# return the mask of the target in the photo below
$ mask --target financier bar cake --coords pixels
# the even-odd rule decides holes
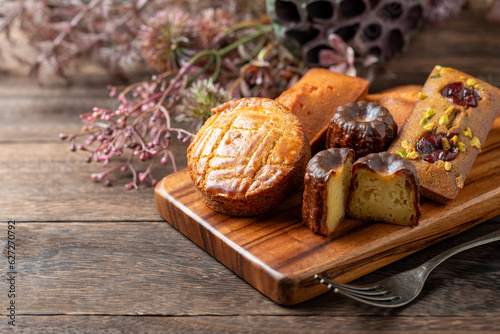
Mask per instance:
[[[388,151],[399,154],[413,163],[419,176],[422,195],[436,202],[444,203],[456,197],[459,191],[464,185],[465,180],[500,109],[500,89],[460,71],[446,67],[436,66],[431,73],[418,97],[419,99],[411,114]]]
[[[351,167],[354,161],[355,155],[354,150],[347,148],[331,148],[319,152],[309,161],[304,178],[304,186],[302,210],[303,221],[313,232],[327,236],[331,235],[345,216],[348,192],[351,179]]]
[[[204,202],[207,206],[220,213],[237,216],[249,216],[265,212],[277,206],[303,182],[305,168],[311,156],[309,143],[298,120],[287,107],[273,100],[264,98],[245,98],[224,103],[212,109],[214,115],[209,118],[195,136],[187,151],[189,173]]]
[[[309,140],[313,154],[325,149],[325,141],[326,133],[330,119],[339,106],[352,102],[365,99],[370,82],[364,79],[331,72],[326,69],[316,68],[312,68],[294,85],[289,89],[283,92],[276,100],[288,107],[301,123],[307,138]]]

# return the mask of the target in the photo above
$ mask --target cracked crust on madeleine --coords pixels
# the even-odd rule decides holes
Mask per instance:
[[[306,165],[311,156],[309,143],[298,120],[287,107],[273,100],[264,98],[245,98],[230,101],[218,106],[212,110],[214,115],[208,119],[196,135],[188,148],[188,168],[192,179],[203,200],[207,206],[220,213],[237,216],[249,216],[265,212],[277,206],[302,183]]]

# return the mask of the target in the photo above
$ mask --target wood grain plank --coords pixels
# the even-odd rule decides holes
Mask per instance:
[[[348,220],[342,224],[348,228],[332,240],[314,234],[301,222],[301,192],[293,195],[278,208],[268,213],[248,218],[231,217],[216,213],[204,205],[186,170],[165,177],[156,187],[155,193],[157,210],[168,222],[271,299],[281,304],[292,305],[305,301],[328,290],[314,279],[314,274],[322,274],[342,282],[348,282],[427,246],[463,231],[477,224],[500,214],[500,118],[498,116],[466,181],[465,187],[453,201],[446,205],[423,201],[419,226],[413,228],[386,224],[361,224]]]
[[[445,333],[496,333],[500,325],[500,318],[490,315],[471,317],[461,317],[455,316],[443,317],[433,316],[424,318],[419,315],[409,316],[401,316],[397,314],[392,314],[385,317],[362,316],[333,316],[329,317],[315,316],[273,316],[259,315],[255,316],[235,315],[224,317],[211,315],[187,317],[175,317],[103,316],[24,316],[19,318],[18,327],[19,331],[36,330],[40,332],[91,333],[121,333],[125,332],[141,333],[145,332],[152,333],[250,333],[345,333],[390,332],[420,333],[424,332]]]
[[[57,140],[59,132],[70,133],[76,133],[84,126],[78,115],[91,112],[94,107],[113,109],[119,105],[116,98],[109,97],[109,91],[106,86],[114,81],[110,79],[101,79],[93,83],[63,86],[38,86],[32,79],[25,77],[7,77],[0,81],[0,129],[0,142],[27,141],[44,141]],[[92,73],[87,73],[84,77],[92,77]],[[125,85],[122,81],[121,86]]]
[[[500,26],[496,23],[485,20],[483,16],[466,10],[457,18],[449,20],[437,26],[430,24],[426,25],[412,38],[408,47],[402,54],[391,61],[386,68],[390,74],[377,76],[371,86],[371,91],[375,92],[398,85],[413,84],[423,84],[434,66],[439,65],[452,67],[479,78],[495,86],[500,88],[500,41],[498,37],[500,33]]]
[[[132,180],[131,173],[119,173],[111,177],[114,183],[113,187],[106,187],[101,183],[96,183],[90,180],[90,174],[103,171],[101,164],[83,162],[84,154],[70,152],[66,143],[55,139],[54,142],[24,143],[20,142],[0,145],[0,202],[2,206],[0,219],[15,219],[21,221],[97,221],[108,220],[127,221],[134,220],[157,221],[161,219],[155,209],[154,202],[154,189],[149,185],[143,184],[139,190],[127,190],[123,186]],[[159,163],[152,173],[159,179],[173,171],[171,164],[162,167]],[[179,167],[185,166],[185,145],[178,145],[173,148],[178,157]],[[139,164],[135,167],[145,170],[147,166]]]
[[[420,297],[413,303],[402,309],[392,310],[373,308],[334,294],[326,294],[294,307],[282,307],[258,292],[165,222],[103,222],[95,224],[84,222],[64,223],[39,223],[17,222],[16,227],[17,313],[21,324],[23,316],[38,315],[135,315],[183,317],[214,315],[219,317],[248,316],[320,317],[324,319],[331,317],[352,317],[361,316],[380,317],[394,315],[402,317],[441,317],[456,316],[500,318],[500,261],[498,257],[500,243],[488,244],[457,255],[434,270]],[[364,277],[361,281],[366,283],[421,264],[429,257],[457,244],[500,228],[500,216],[462,234],[419,252]],[[0,315],[6,315],[5,298],[0,300]],[[7,280],[0,280],[0,291],[7,291]],[[7,241],[3,237],[0,242],[5,257]],[[5,223],[0,223],[0,230],[5,231]]]
[[[92,108],[96,106],[107,108],[112,107],[113,104],[108,97],[99,96],[85,95],[83,89],[81,94],[70,93],[61,91],[61,95],[54,95],[47,93],[46,96],[35,97],[30,94],[10,97],[0,98],[0,103],[2,106],[0,113],[0,142],[15,142],[52,141],[58,140],[58,133],[75,133],[79,132],[82,126],[79,116],[81,114],[91,112]]]

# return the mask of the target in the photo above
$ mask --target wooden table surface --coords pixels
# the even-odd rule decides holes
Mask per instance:
[[[317,333],[337,331],[353,332],[390,331],[455,333],[459,331],[500,332],[500,243],[494,243],[464,252],[448,260],[432,272],[421,294],[414,303],[399,309],[378,309],[329,293],[293,307],[280,306],[268,299],[177,231],[160,217],[155,208],[153,188],[143,186],[138,190],[124,190],[128,178],[117,179],[111,188],[89,180],[89,174],[102,170],[100,165],[84,163],[82,154],[68,152],[68,143],[58,140],[58,132],[78,131],[81,125],[78,115],[89,111],[94,106],[105,107],[114,105],[105,88],[110,79],[99,71],[80,75],[71,87],[41,87],[17,70],[0,77],[0,237],[3,252],[0,267],[2,271],[0,287],[0,332],[14,328],[7,323],[10,305],[7,256],[8,248],[8,221],[16,221],[15,238],[15,329],[27,332],[113,332],[279,333],[306,332]],[[395,75],[389,78],[377,78],[371,88],[372,92],[402,84],[422,84],[435,64],[454,67],[500,87],[500,25],[486,22],[482,17],[466,12],[458,18],[450,20],[438,28],[426,26],[413,39],[407,51],[388,66]],[[416,253],[360,279],[369,282],[417,266],[428,258],[454,245],[500,228],[500,215],[462,234]],[[185,145],[176,144],[180,167],[185,166]],[[160,168],[155,172],[166,175],[172,169]]]

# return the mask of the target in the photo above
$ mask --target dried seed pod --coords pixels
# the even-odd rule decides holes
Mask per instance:
[[[356,51],[356,56],[362,58],[374,55],[381,62],[389,60],[399,53],[409,42],[410,36],[421,26],[426,0],[294,0],[267,0],[267,10],[273,21],[276,34],[284,44],[310,67],[320,67],[319,55],[322,50],[333,50],[328,41],[328,35],[335,34],[339,36],[351,47]]]

